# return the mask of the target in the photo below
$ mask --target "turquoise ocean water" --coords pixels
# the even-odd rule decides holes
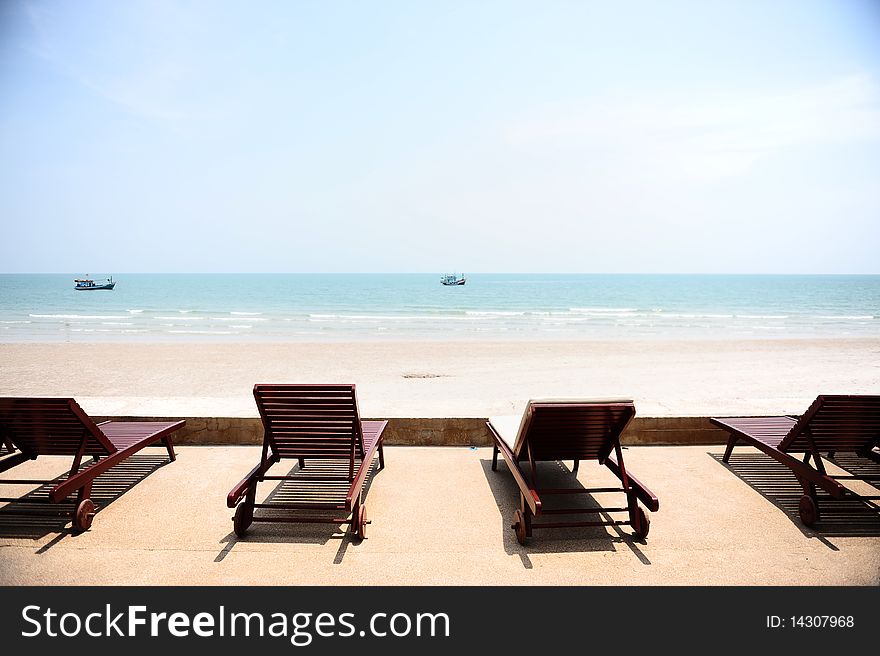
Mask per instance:
[[[473,274],[464,287],[442,287],[436,274],[115,274],[115,291],[74,291],[72,274],[0,274],[0,342],[45,341],[173,341],[505,339],[669,339],[855,337],[880,337],[880,276]],[[107,274],[92,274],[99,281]]]

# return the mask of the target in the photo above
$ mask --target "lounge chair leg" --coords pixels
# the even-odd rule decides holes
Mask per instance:
[[[354,504],[352,515],[350,527],[351,534],[362,540],[366,539],[366,530],[367,522],[366,507],[360,494]]]
[[[577,473],[579,468],[579,460],[574,460],[573,463],[572,473]]]
[[[77,495],[77,503],[73,518],[73,527],[75,531],[80,532],[86,531],[91,527],[95,511],[95,506],[90,497],[92,484],[88,483],[78,490]]]
[[[811,526],[819,520],[820,515],[818,505],[814,497],[804,494],[799,501],[799,516],[803,524],[807,526]]]
[[[379,462],[379,470],[383,470],[385,466],[384,459],[384,449],[383,445],[380,444],[378,448]]]
[[[245,499],[240,502],[233,518],[234,531],[237,537],[244,537],[249,527],[253,521],[253,516],[257,482],[253,479],[249,484]]]
[[[631,485],[625,492],[630,523],[637,539],[643,539],[647,537],[650,523],[645,512],[638,503],[638,500]]]
[[[499,452],[497,445],[493,445],[493,449],[492,468],[493,471],[497,471],[497,460]]]
[[[650,528],[650,521],[647,515],[641,506],[637,506],[633,517],[632,524],[636,538],[644,540],[648,535]]]
[[[799,502],[799,516],[803,524],[807,526],[811,526],[820,520],[820,514],[818,500],[815,485],[808,481],[802,479],[800,480],[804,493]]]
[[[729,438],[725,452],[722,459],[723,463],[728,463],[734,447],[738,440],[736,435],[731,434],[730,438]]]
[[[527,540],[525,516],[521,510],[516,510],[514,517],[514,522],[511,527],[515,533],[517,541],[520,545],[525,545]]]
[[[173,446],[173,443],[170,435],[168,435],[163,438],[163,442],[165,446],[169,456],[171,462],[175,461],[176,457]]]
[[[520,509],[524,521],[525,537],[532,537],[532,514],[530,508],[526,502],[525,497],[520,493]]]
[[[305,461],[303,458],[299,458],[298,461],[300,471],[301,470],[305,469]]]
[[[517,540],[520,545],[525,545],[528,538],[532,536],[531,514],[530,509],[526,503],[525,498],[521,492],[520,497],[520,507],[515,513],[512,527],[515,532]]]

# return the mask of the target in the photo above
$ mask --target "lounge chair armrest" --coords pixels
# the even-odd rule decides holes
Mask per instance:
[[[69,495],[83,487],[114,466],[146,447],[167,437],[186,424],[184,419],[176,422],[160,423],[153,432],[145,434],[133,442],[106,455],[99,461],[82,469],[75,474],[60,482],[50,490],[49,495],[51,502],[58,503],[66,499]],[[115,423],[120,424],[135,423],[139,422],[105,422],[105,424]]]
[[[373,460],[378,449],[382,445],[383,439],[383,435],[385,427],[383,426],[378,437],[364,455],[361,465],[358,469],[354,479],[351,484],[347,494],[345,507],[347,512],[352,512],[354,506],[354,502],[359,496],[367,475],[372,465]]]
[[[637,497],[650,511],[655,512],[659,511],[659,499],[650,490],[627,470],[627,477]],[[620,468],[613,454],[605,460],[605,465],[619,478],[621,478]]]
[[[745,444],[753,446],[790,469],[799,479],[803,479],[823,489],[837,499],[843,498],[847,492],[847,488],[829,476],[822,473],[786,452],[724,422],[724,418],[710,418],[712,423],[722,428]]]
[[[538,515],[542,507],[542,503],[536,489],[529,484],[519,467],[515,457],[507,444],[500,436],[495,429],[491,422],[485,422],[488,428],[498,449],[504,458],[512,475],[528,505],[534,515]]]
[[[243,479],[231,490],[227,496],[227,507],[231,508],[235,508],[238,503],[246,493],[252,481],[266,472],[262,463],[251,470],[244,479]]]

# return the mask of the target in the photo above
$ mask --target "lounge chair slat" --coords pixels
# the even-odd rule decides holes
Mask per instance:
[[[0,429],[4,436],[24,452],[34,455],[76,455],[82,440],[86,439],[85,455],[109,455],[117,450],[106,438],[94,422],[80,407],[73,398],[47,398],[5,397],[0,399]]]

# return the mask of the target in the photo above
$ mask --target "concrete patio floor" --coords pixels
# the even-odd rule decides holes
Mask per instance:
[[[527,546],[519,546],[510,527],[518,501],[517,488],[503,461],[491,472],[491,449],[459,447],[386,447],[386,468],[372,478],[367,499],[368,539],[358,542],[334,525],[254,524],[246,539],[235,538],[225,495],[259,460],[259,447],[191,447],[178,448],[178,461],[168,464],[160,449],[146,451],[98,479],[93,496],[100,508],[90,531],[74,536],[66,519],[33,516],[12,516],[10,503],[0,509],[0,585],[86,584],[155,585],[353,584],[358,585],[492,585],[496,584],[601,585],[880,585],[880,512],[874,502],[824,499],[822,521],[810,530],[796,519],[800,487],[789,472],[753,449],[737,449],[729,467],[720,462],[723,446],[632,447],[625,450],[626,465],[661,499],[647,541],[636,541],[629,526],[536,531]],[[50,457],[32,461],[4,474],[4,478],[52,478],[63,474],[70,460]],[[613,484],[609,473],[593,463],[582,463],[577,479],[586,486]],[[540,475],[570,486],[570,463],[542,463]],[[25,496],[36,486],[5,486],[5,496]],[[278,482],[266,482],[259,487],[258,502],[270,494]],[[850,486],[860,493],[878,495],[876,488],[861,482]],[[598,495],[605,504],[619,505],[620,496]],[[284,473],[296,465],[284,460],[272,473]],[[847,467],[879,468],[862,460]]]

